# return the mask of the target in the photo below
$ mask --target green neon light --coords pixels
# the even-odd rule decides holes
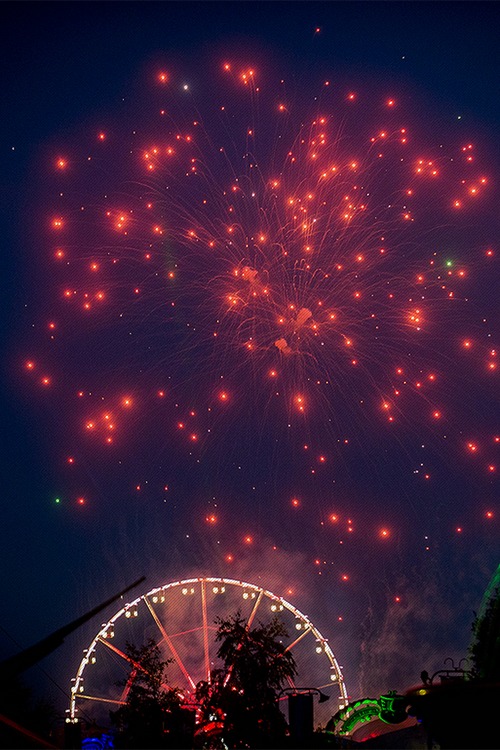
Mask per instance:
[[[355,726],[359,723],[366,723],[376,716],[378,716],[378,707],[374,707],[366,706],[355,711],[349,718],[344,721],[342,728],[340,731],[341,734],[347,734],[351,733]]]
[[[357,726],[372,720],[376,717],[388,724],[399,724],[407,718],[406,708],[407,702],[406,696],[398,695],[395,691],[391,691],[387,694],[381,696],[377,699],[365,698],[349,704],[339,711],[332,720],[333,726],[328,731],[342,736],[351,735]]]
[[[490,580],[483,596],[480,607],[478,613],[478,618],[481,619],[485,614],[488,603],[491,598],[495,592],[500,586],[500,563]]]
[[[338,731],[338,735],[345,735],[351,733],[357,723],[365,723],[379,714],[379,705],[376,699],[365,698],[349,704],[342,709],[337,715],[333,729],[334,733],[339,723],[341,727]]]

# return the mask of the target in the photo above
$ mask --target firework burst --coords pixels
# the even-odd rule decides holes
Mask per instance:
[[[147,468],[162,462],[162,477],[155,469],[155,496],[170,494],[179,460],[208,465],[215,484],[228,467],[245,473],[253,492],[259,480],[286,494],[289,512],[300,516],[312,492],[317,496],[313,524],[342,528],[342,538],[356,534],[355,501],[343,515],[331,498],[333,485],[354,482],[362,469],[372,489],[386,471],[425,486],[442,467],[478,476],[490,489],[497,469],[499,443],[493,419],[477,419],[477,393],[492,394],[498,367],[494,331],[481,307],[492,307],[481,281],[495,270],[495,250],[486,234],[493,195],[491,175],[473,145],[449,127],[447,139],[405,114],[404,97],[352,90],[333,81],[322,81],[314,96],[290,95],[283,80],[274,86],[257,71],[225,63],[206,91],[163,70],[155,74],[153,84],[114,126],[87,134],[85,142],[57,152],[52,164],[57,194],[45,226],[54,267],[47,285],[55,292],[44,329],[52,347],[35,343],[24,364],[27,377],[54,395],[70,427],[65,463],[80,478],[69,482],[80,505],[87,503],[84,466],[128,465],[127,481],[138,495],[148,490]],[[199,514],[218,534],[224,514],[215,495]],[[369,530],[375,540],[389,543],[396,535],[384,516]],[[250,547],[254,535],[242,530],[241,545]]]

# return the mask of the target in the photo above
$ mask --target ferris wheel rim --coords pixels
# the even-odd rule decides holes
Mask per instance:
[[[281,596],[277,595],[261,586],[237,579],[213,576],[199,576],[193,578],[178,580],[155,587],[127,603],[106,622],[101,627],[87,649],[84,649],[84,656],[79,665],[76,676],[72,680],[74,684],[71,689],[70,707],[68,711],[71,720],[75,721],[78,710],[76,706],[77,699],[81,698],[117,704],[121,702],[103,698],[79,695],[77,691],[86,667],[89,663],[89,659],[99,643],[103,643],[109,629],[114,625],[117,620],[142,602],[150,609],[147,599],[170,589],[198,584],[202,587],[206,584],[228,585],[250,590],[281,605],[307,626],[304,632],[297,640],[311,632],[323,648],[335,677],[331,677],[331,686],[335,685],[340,694],[338,699],[345,704],[349,701],[341,668],[328,642],[307,615]]]

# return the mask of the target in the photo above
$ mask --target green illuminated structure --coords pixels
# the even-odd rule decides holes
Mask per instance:
[[[375,718],[389,724],[396,724],[405,721],[408,716],[406,710],[408,703],[407,697],[397,694],[395,690],[376,698],[365,698],[353,702],[338,711],[327,724],[325,731],[340,736],[351,736],[358,725],[368,722]]]
[[[492,597],[496,590],[500,588],[500,563],[497,568],[489,582],[482,599],[480,607],[477,615],[478,619],[483,618],[486,612],[487,606]]]

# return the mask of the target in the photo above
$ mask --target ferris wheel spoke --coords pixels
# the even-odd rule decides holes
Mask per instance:
[[[192,628],[187,630],[177,632],[172,634],[170,637],[173,638],[199,632],[203,629],[200,625],[199,627]],[[210,626],[209,624],[208,629],[210,631],[217,632],[217,628],[214,626]]]
[[[134,680],[137,674],[137,670],[133,669],[130,673],[124,688],[120,697],[120,701],[126,702],[129,693]]]
[[[261,589],[250,614],[245,627],[245,632],[248,632],[252,624],[256,614],[259,605],[264,595],[264,591],[265,590]],[[224,680],[224,686],[226,686],[230,679],[235,664],[231,664],[229,667]],[[243,645],[243,641],[240,641],[237,646],[236,650],[239,651]]]
[[[288,652],[289,651],[297,645],[306,635],[312,631],[311,627],[309,627],[303,632],[290,644],[285,648],[284,653]]]
[[[125,705],[125,701],[121,700],[107,698],[89,695],[81,693],[76,698],[81,699],[93,701],[118,705]]]
[[[98,641],[118,655],[133,666],[135,670],[139,669],[144,672],[148,673],[140,663],[136,662],[132,659],[125,653],[105,639],[99,636]]]
[[[176,662],[191,688],[194,692],[196,685],[182,661],[172,641],[158,617],[147,597],[143,598],[164,640],[168,646]]]
[[[261,589],[257,598],[255,602],[249,617],[247,623],[245,630],[248,631],[252,624],[255,617],[258,606],[259,606],[264,594],[264,590]]]
[[[206,581],[202,579],[201,584],[202,617],[203,627],[203,637],[204,659],[204,663],[205,673],[208,684],[211,682],[209,648],[208,633],[207,601],[206,603]]]

